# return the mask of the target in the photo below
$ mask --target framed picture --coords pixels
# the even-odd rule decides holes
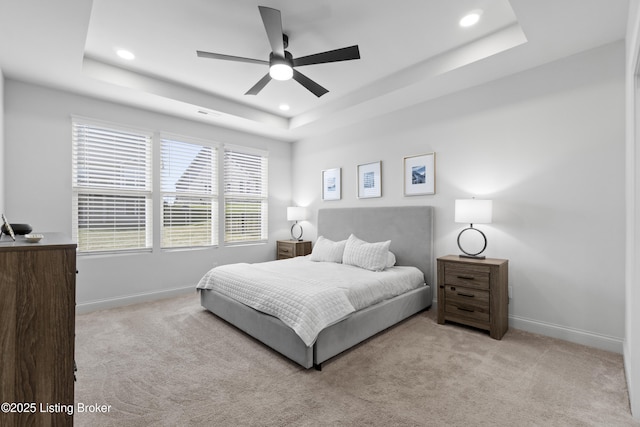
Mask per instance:
[[[369,198],[380,197],[382,196],[381,191],[381,161],[371,163],[358,165],[357,169],[358,193],[358,198]]]
[[[322,170],[322,200],[341,200],[341,168],[333,168],[333,169]]]
[[[425,195],[435,194],[435,152],[426,154],[404,157],[404,196]]]

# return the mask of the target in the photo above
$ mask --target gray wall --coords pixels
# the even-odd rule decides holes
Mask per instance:
[[[459,253],[455,238],[464,225],[453,223],[454,199],[474,197],[494,199],[494,223],[480,226],[488,238],[487,256],[510,259],[510,283],[513,293],[509,308],[510,324],[515,327],[621,352],[624,333],[625,161],[624,43],[618,42],[524,72],[399,111],[350,127],[297,142],[293,148],[294,203],[315,209],[354,206],[435,205],[435,256]],[[403,197],[403,156],[436,152],[436,195]],[[382,197],[377,199],[356,199],[356,165],[382,160]],[[341,166],[343,198],[339,201],[321,201],[321,170]],[[312,218],[308,225],[308,236],[315,238]]]
[[[275,258],[275,239],[288,237],[290,224],[286,220],[286,209],[291,199],[291,148],[290,144],[124,106],[15,81],[8,79],[5,84],[5,116],[6,154],[5,170],[6,184],[5,198],[7,215],[12,222],[31,223],[37,231],[58,231],[71,234],[71,114],[152,130],[262,149],[269,151],[269,220],[270,240],[267,244],[192,250],[163,251],[157,248],[151,253],[119,255],[82,255],[78,257],[77,304],[81,311],[164,296],[195,289],[198,280],[212,266],[234,262],[259,262]]]

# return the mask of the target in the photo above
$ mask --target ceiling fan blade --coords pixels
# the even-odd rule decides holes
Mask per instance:
[[[293,66],[300,66],[324,63],[360,59],[360,55],[358,45],[342,48],[297,58],[293,60]]]
[[[269,61],[262,60],[242,57],[214,53],[203,51],[196,51],[198,57],[225,60],[240,62],[263,64],[269,65]]]
[[[320,97],[328,92],[328,90],[318,84],[301,73],[294,69],[293,72],[293,79],[299,83],[318,97]]]
[[[268,72],[264,77],[260,80],[250,89],[244,94],[246,95],[257,95],[266,85],[272,79]]]
[[[259,6],[259,9],[263,22],[273,53],[278,56],[284,57],[284,51],[283,30],[282,26],[281,13],[280,11],[269,7]]]

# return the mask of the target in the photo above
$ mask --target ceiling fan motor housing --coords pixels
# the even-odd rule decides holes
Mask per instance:
[[[287,65],[292,68],[293,68],[293,58],[290,52],[286,51],[284,52],[285,56],[284,58],[278,55],[274,55],[273,51],[269,57],[270,66],[272,66],[276,64],[283,64]]]

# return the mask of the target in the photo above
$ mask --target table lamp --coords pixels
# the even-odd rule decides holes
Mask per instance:
[[[298,222],[306,219],[306,208],[302,207],[287,207],[287,221],[295,221],[291,228],[291,236],[292,240],[302,241],[303,230],[301,226]],[[296,225],[299,230],[299,235],[294,232]]]
[[[485,256],[479,255],[486,249],[487,241],[485,234],[481,231],[473,227],[473,224],[483,224],[492,222],[492,200],[478,200],[473,198],[469,199],[455,200],[455,223],[469,223],[470,226],[462,230],[459,234],[457,240],[458,246],[463,253],[459,256],[467,258],[485,259]],[[475,232],[480,234],[485,244],[479,252],[466,251],[461,244],[461,238],[464,232]]]

